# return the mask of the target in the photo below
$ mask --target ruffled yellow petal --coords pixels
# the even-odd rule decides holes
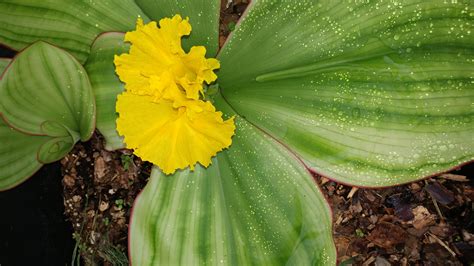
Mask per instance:
[[[135,95],[127,92],[118,96],[116,109],[119,114],[117,122],[117,131],[124,136],[127,147],[133,149],[135,153],[144,160],[149,161],[159,166],[165,174],[174,173],[176,169],[182,169],[189,166],[192,170],[195,164],[199,163],[206,167],[211,163],[211,158],[218,152],[230,146],[232,142],[231,138],[235,132],[234,117],[224,121],[221,112],[217,112],[211,103],[198,100],[187,100],[180,108],[175,108],[171,101],[162,99],[157,102],[150,96]]]
[[[181,16],[180,15],[176,15],[172,18],[165,18],[161,19],[159,23],[160,25],[161,30],[165,36],[168,36],[174,39],[172,40],[177,42],[175,43],[180,47],[176,47],[181,51],[182,51],[181,46],[181,37],[189,35],[191,32],[192,28],[189,22],[189,19],[183,20]]]
[[[187,71],[179,81],[179,84],[185,89],[187,98],[194,99],[199,99],[199,95],[203,93],[203,89],[202,85],[205,81],[208,85],[217,79],[217,75],[213,71],[220,67],[218,60],[212,58],[207,60],[205,57],[206,51],[205,47],[201,46],[193,46],[188,54],[184,55],[182,59],[184,63],[187,67]]]
[[[174,91],[179,90],[184,94],[186,98],[198,100],[203,92],[203,82],[209,84],[218,78],[213,71],[221,67],[216,59],[205,59],[206,49],[201,46],[195,46],[187,53],[181,48],[181,38],[191,33],[191,27],[188,20],[176,14],[173,18],[165,18],[159,21],[159,27],[155,21],[144,25],[143,20],[138,19],[136,30],[125,34],[125,40],[132,44],[129,53],[115,56],[114,62],[116,67],[116,72],[125,85],[126,90],[135,94],[153,96],[153,100],[157,101],[163,97],[172,101],[171,95],[177,95]],[[173,92],[166,97],[164,93],[169,89]],[[157,80],[164,80],[157,87]],[[181,100],[181,96],[177,100]]]
[[[167,100],[180,102],[186,100],[185,96],[178,86],[174,81],[172,73],[168,71],[163,72],[161,76],[152,76],[149,81],[150,83],[150,88],[156,92],[152,94],[154,97],[154,101],[158,102],[162,98]]]
[[[193,168],[198,163],[206,167],[211,163],[211,159],[218,152],[230,146],[235,129],[233,118],[223,121],[221,112],[217,112],[212,104],[201,100],[204,93],[204,83],[210,84],[218,78],[213,71],[221,67],[216,59],[205,58],[206,50],[203,46],[195,46],[187,53],[181,48],[181,38],[191,33],[191,27],[188,20],[178,15],[160,20],[159,25],[155,22],[145,24],[138,18],[136,31],[126,33],[125,40],[132,44],[129,53],[114,57],[116,72],[124,83],[126,91],[118,96],[116,110],[119,114],[117,121],[117,131],[123,136],[127,147],[133,149],[136,155],[159,166],[166,175],[187,167]]]

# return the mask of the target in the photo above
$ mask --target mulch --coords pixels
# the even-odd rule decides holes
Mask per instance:
[[[460,265],[474,263],[474,217],[473,206],[474,196],[473,181],[464,176],[451,173],[401,186],[379,189],[361,189],[341,185],[320,177],[323,190],[331,205],[334,216],[334,237],[338,253],[338,261],[360,265]]]

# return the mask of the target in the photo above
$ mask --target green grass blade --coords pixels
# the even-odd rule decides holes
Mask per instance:
[[[474,82],[474,35],[472,31],[472,11],[469,1],[408,1],[387,4],[380,1],[363,2],[305,1],[292,2],[282,1],[253,1],[248,12],[220,54],[221,68],[218,81],[225,97],[239,114],[289,147],[315,171],[340,182],[363,186],[385,186],[403,183],[448,170],[474,159]]]

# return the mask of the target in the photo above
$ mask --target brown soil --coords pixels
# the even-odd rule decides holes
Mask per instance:
[[[334,237],[340,262],[352,263],[356,265],[458,265],[474,263],[473,207],[474,191],[472,182],[462,175],[447,174],[434,178],[395,187],[380,189],[359,189],[341,185],[323,178],[321,180],[323,190],[328,198],[334,213]]]
[[[446,174],[442,176],[397,187],[381,189],[358,189],[338,184],[325,178],[315,177],[329,201],[334,213],[334,234],[339,262],[345,265],[468,265],[474,263],[474,214],[473,209],[474,195],[473,182],[461,175]],[[77,261],[81,260],[88,265],[128,265],[127,250],[128,225],[131,207],[135,198],[145,185],[150,172],[151,166],[133,155],[127,150],[111,152],[104,150],[102,137],[95,134],[91,141],[77,145],[73,151],[61,161],[63,168],[64,201],[66,216],[72,224],[75,232],[73,236],[77,243],[76,252],[72,257]],[[222,0],[220,39],[221,46],[246,7],[247,1],[230,1]]]
[[[76,241],[76,247],[77,253],[72,256],[78,259],[82,257],[86,265],[94,265],[100,262],[109,262],[113,265],[128,265],[126,253],[127,245],[128,225],[131,207],[135,198],[145,185],[151,169],[150,165],[141,161],[127,150],[111,152],[105,150],[103,146],[103,139],[95,134],[89,142],[76,145],[73,151],[61,161],[63,169],[63,178],[65,214],[72,223],[74,231],[73,237]]]

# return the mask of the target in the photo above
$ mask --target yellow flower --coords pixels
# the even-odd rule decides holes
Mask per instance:
[[[210,84],[218,78],[213,71],[219,67],[219,62],[215,59],[205,59],[206,49],[201,46],[195,46],[187,53],[181,48],[181,37],[191,33],[191,24],[178,15],[160,20],[158,27],[155,21],[145,25],[140,18],[137,22],[137,30],[126,33],[125,40],[132,44],[129,53],[115,57],[116,72],[125,84],[125,92],[118,96],[116,109],[119,114],[117,121],[117,130],[123,136],[127,148],[134,149],[134,153],[143,159],[158,165],[166,175],[173,173],[178,169],[189,167],[193,169],[195,164],[199,163],[207,168],[211,162],[211,157],[231,145],[235,127],[233,118],[224,121],[221,112],[217,112],[211,103],[202,100],[204,82]]]
[[[142,19],[138,18],[136,31],[128,32],[125,36],[125,41],[132,43],[129,54],[124,54],[115,57],[114,62],[116,66],[116,71],[120,78],[125,84],[127,91],[140,95],[152,95],[156,101],[163,97],[172,100],[183,89],[186,97],[197,100],[203,92],[203,82],[210,84],[218,78],[213,71],[221,66],[216,59],[205,59],[206,49],[202,46],[193,46],[188,54],[181,48],[181,37],[191,34],[191,26],[187,19],[183,20],[178,14],[172,18],[165,18],[159,21],[160,29],[155,21],[144,25]]]

